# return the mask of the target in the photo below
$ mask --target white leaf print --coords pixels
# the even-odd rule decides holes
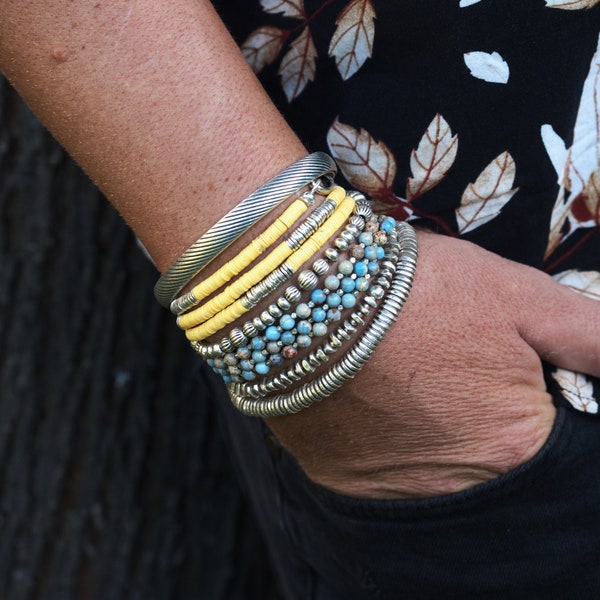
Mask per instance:
[[[482,0],[460,0],[459,7],[462,8],[470,6],[477,3],[481,1]]]
[[[560,190],[552,215],[548,247],[546,253],[546,258],[555,250],[557,246],[579,228],[595,226],[600,223],[599,193],[600,189],[600,35],[597,48],[584,84],[575,124],[573,138],[573,145],[563,155],[561,143],[550,124],[542,126],[542,138],[551,160],[559,176]],[[566,221],[570,224],[565,230]]]
[[[600,301],[600,272],[594,271],[581,271],[572,269],[553,275],[553,277],[556,281],[583,295],[592,299]]]
[[[564,142],[560,136],[556,133],[551,125],[546,124],[541,126],[541,134],[543,143],[554,168],[559,178],[559,185],[562,178],[565,164],[568,156],[568,152]]]
[[[509,76],[509,66],[498,52],[488,53],[480,51],[472,51],[464,54],[464,61],[473,76],[488,82],[504,84],[508,82]]]
[[[444,176],[455,160],[458,146],[458,137],[452,133],[447,121],[438,113],[429,125],[421,139],[416,150],[412,150],[410,162],[412,177],[407,180],[406,199],[411,200],[419,196],[436,185]]]
[[[260,0],[260,3],[265,13],[276,14],[281,13],[285,16],[302,19],[305,17],[304,4],[303,0]]]
[[[359,70],[364,63],[372,54],[375,30],[374,24],[375,12],[371,0],[352,0],[339,15],[336,21],[336,29],[330,43],[328,54],[335,58],[336,65],[342,78],[346,80]]]
[[[273,62],[277,57],[283,45],[284,37],[284,33],[281,29],[271,26],[262,26],[250,33],[247,39],[241,46],[241,51],[249,64],[255,73],[259,72],[267,65]]]
[[[302,92],[308,82],[314,79],[316,70],[315,61],[317,54],[309,29],[305,28],[302,33],[291,45],[288,51],[283,58],[279,70],[279,75],[281,76],[283,88],[289,103]]]
[[[587,9],[591,8],[600,2],[600,0],[546,0],[546,7],[562,9],[567,10],[572,10]]]
[[[515,163],[511,155],[506,151],[493,160],[478,177],[476,181],[468,185],[461,199],[461,205],[456,211],[459,234],[463,234],[474,229],[496,217],[504,206],[518,190],[512,188],[516,171]]]
[[[593,394],[593,386],[591,381],[585,375],[567,370],[563,369],[558,369],[552,375],[559,385],[563,396],[570,402],[573,407],[580,411],[595,414],[598,412],[598,405]]]
[[[564,184],[574,196],[580,193],[587,182],[590,176],[600,163],[600,35],[597,50],[591,62],[591,67],[584,83],[582,94],[575,125],[572,145],[569,152]]]
[[[338,117],[328,131],[327,138],[328,145],[332,154],[347,180],[355,187],[377,198],[382,196],[392,188],[396,172],[396,163],[393,155],[387,146],[382,142],[378,142],[366,131],[362,129],[359,131],[349,125],[342,124]]]

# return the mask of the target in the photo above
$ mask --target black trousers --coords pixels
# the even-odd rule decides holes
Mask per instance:
[[[325,489],[308,479],[290,454],[280,447],[261,420],[244,417],[232,408],[220,383],[207,371],[207,382],[222,414],[223,429],[247,493],[258,515],[285,598],[306,600],[382,598],[414,600],[460,598],[495,599],[600,598],[600,422],[594,417],[560,406],[549,440],[533,459],[513,471],[464,492],[432,498],[413,500],[364,500],[342,496]]]

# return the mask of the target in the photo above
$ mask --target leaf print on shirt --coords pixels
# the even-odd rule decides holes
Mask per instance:
[[[552,212],[548,245],[546,252],[546,258],[577,229],[600,226],[600,35],[597,49],[592,59],[590,69],[584,83],[574,129],[572,146],[568,149],[563,141],[549,123],[541,127],[541,136],[547,152],[558,176],[559,192]]]
[[[462,196],[460,206],[456,211],[456,215],[459,235],[464,234],[495,218],[504,206],[518,190],[518,188],[511,188],[514,182],[516,170],[515,163],[510,153],[506,151],[493,160],[478,177],[474,183],[469,183]]]
[[[568,370],[558,368],[552,376],[559,384],[563,396],[577,409],[584,412],[598,413],[598,405],[593,393],[593,386],[591,380],[585,375]],[[575,269],[572,269],[553,275],[553,279],[574,291],[594,300],[600,300],[600,273],[596,271],[582,271]]]
[[[556,281],[585,296],[595,300],[600,300],[600,273],[596,271],[581,271],[576,269],[572,269],[553,275],[553,277]]]
[[[600,0],[546,0],[546,7],[552,8],[556,8],[566,10],[574,10],[587,9],[591,8],[600,2]]]
[[[309,26],[324,9],[333,4],[333,0],[326,0],[310,15],[306,14],[303,0],[260,0],[261,7],[266,14],[295,19],[300,21],[297,25],[291,28],[284,26],[285,21],[279,19],[280,25],[263,25],[253,30],[241,45],[242,53],[253,70],[257,74],[266,66],[276,61],[284,53],[278,71],[287,101],[291,102],[300,95],[310,81],[316,77],[316,60],[318,52]],[[355,74],[372,55],[375,31],[374,23],[376,16],[372,0],[350,0],[341,11],[336,20],[336,28],[328,46],[328,56],[333,59],[342,78],[346,80]]]
[[[593,386],[591,381],[586,375],[563,369],[557,369],[552,375],[559,385],[561,389],[562,394],[574,408],[582,412],[594,414],[598,413],[598,405],[593,394]]]
[[[489,82],[505,84],[508,82],[510,71],[507,63],[498,52],[488,53],[480,51],[473,51],[464,54],[464,61],[470,72],[473,77]]]
[[[281,77],[282,85],[289,103],[302,92],[308,82],[314,80],[316,70],[315,61],[317,54],[309,29],[307,28],[302,33],[291,45],[290,48],[283,58],[278,72]]]
[[[448,170],[452,165],[456,157],[458,146],[458,137],[453,135],[447,121],[438,113],[432,121],[420,141],[417,148],[412,151],[410,161],[412,177],[407,180],[406,193],[406,199],[410,201],[432,188],[442,180]]]
[[[254,30],[240,47],[242,53],[252,69],[256,73],[260,72],[265,66],[272,63],[278,56],[283,46],[284,40],[286,36],[285,32],[279,28],[266,25]]]
[[[392,153],[385,143],[376,141],[371,134],[363,129],[359,130],[340,122],[337,116],[327,135],[327,142],[332,155],[338,164],[343,174],[351,185],[379,200],[393,195],[392,188],[397,168],[395,159]]]
[[[336,65],[341,76],[345,80],[351,77],[364,63],[372,55],[375,30],[374,26],[375,12],[371,0],[352,0],[339,15],[336,21],[336,29],[330,43],[329,50],[329,55],[335,58]]]
[[[284,16],[302,19],[305,17],[304,4],[303,0],[260,0],[261,6],[266,13],[275,14],[281,13]]]

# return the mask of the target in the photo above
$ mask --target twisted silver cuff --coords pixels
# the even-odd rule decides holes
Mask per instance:
[[[154,288],[155,297],[161,305],[167,308],[183,287],[210,262],[246,231],[286,199],[315,179],[326,176],[333,178],[338,171],[332,158],[320,151],[304,157],[285,169],[241,202],[214,225],[183,253],[160,277]]]

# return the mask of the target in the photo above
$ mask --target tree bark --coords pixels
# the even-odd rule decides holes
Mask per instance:
[[[0,548],[0,597],[6,600],[167,599],[276,598],[265,549],[250,512],[241,495],[217,427],[209,398],[198,397],[203,368],[169,314],[156,304],[152,292],[156,272],[119,216],[47,133],[4,81],[0,81]]]

